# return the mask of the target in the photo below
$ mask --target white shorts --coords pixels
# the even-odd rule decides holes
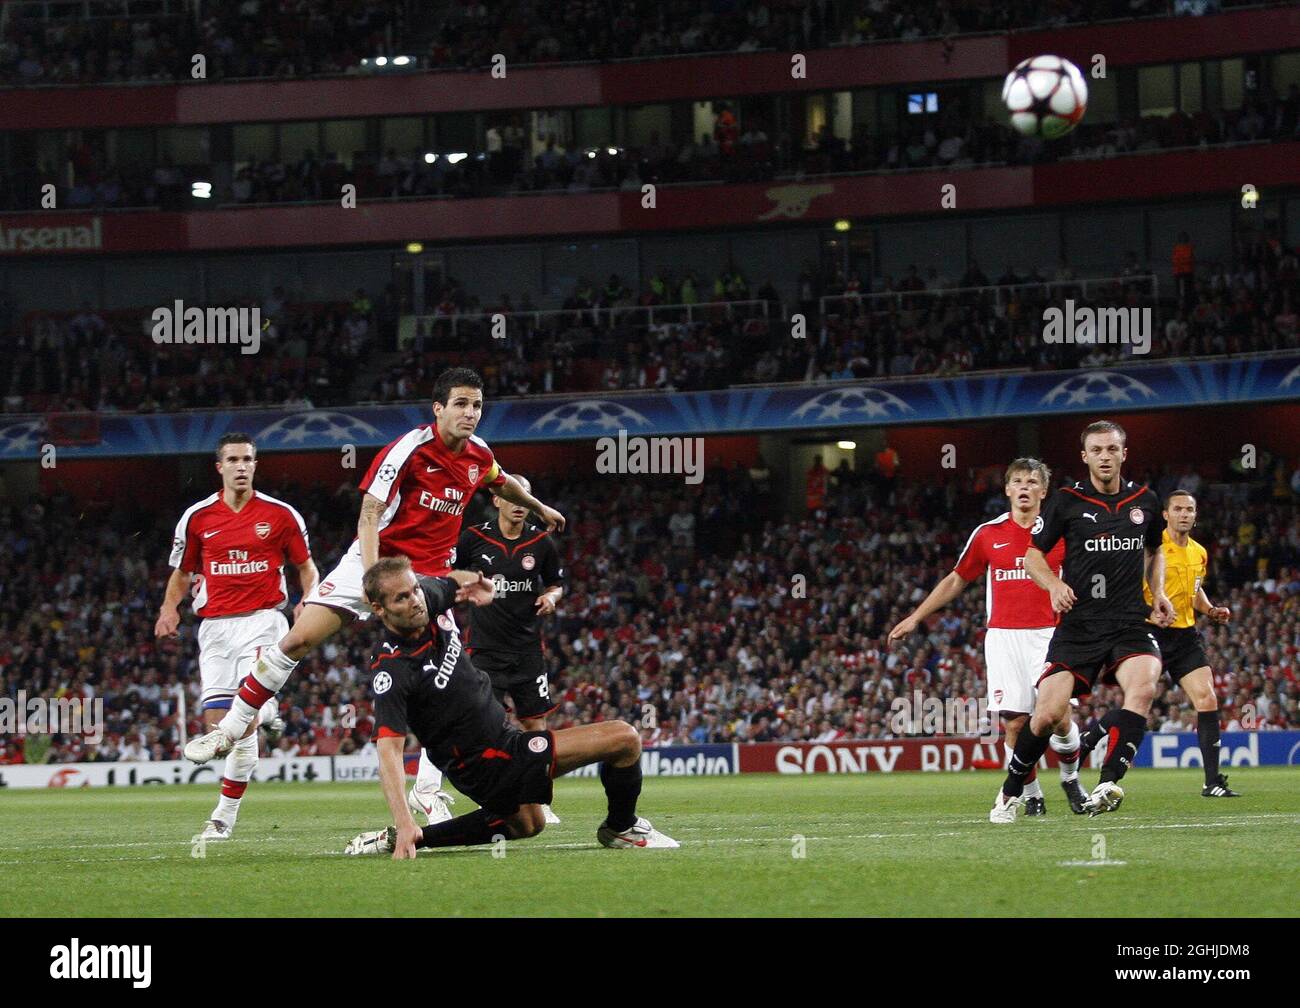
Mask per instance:
[[[252,671],[256,647],[278,643],[288,631],[289,625],[283,613],[274,609],[264,609],[244,615],[203,619],[198,630],[202,709],[229,709],[243,677]]]
[[[304,599],[304,603],[314,603],[349,613],[363,620],[369,619],[373,613],[364,598],[363,587],[364,570],[358,546],[354,543],[353,547],[342,557],[338,564]]]
[[[1036,684],[1045,664],[1047,648],[1054,631],[1052,627],[1021,629],[988,628],[985,638],[986,669],[988,692],[988,709],[993,712],[1029,713],[1033,711],[1037,691]]]
[[[360,619],[370,619],[371,611],[364,599],[362,584],[364,570],[359,550],[354,546],[341,559],[334,569],[320,581],[304,599],[304,604],[316,604],[350,613]]]

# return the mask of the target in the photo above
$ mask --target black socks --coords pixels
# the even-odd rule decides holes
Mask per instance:
[[[504,817],[479,810],[445,821],[424,827],[422,839],[416,843],[416,848],[430,848],[487,844],[497,835],[509,837]]]
[[[1217,783],[1219,774],[1220,748],[1220,728],[1218,710],[1205,712],[1198,712],[1197,723],[1198,744],[1202,755],[1206,786],[1211,786]]]
[[[1014,750],[1008,764],[1008,774],[1002,789],[1003,794],[1009,797],[1019,797],[1022,793],[1025,782],[1034,771],[1039,760],[1047,749],[1051,735],[1051,729],[1041,736],[1035,735],[1027,725],[1019,734]]]
[[[636,821],[636,806],[642,786],[642,773],[639,759],[630,766],[618,769],[607,762],[601,763],[599,773],[601,781],[607,796],[608,806],[607,826],[616,832],[621,832],[631,827]]]
[[[1146,717],[1124,709],[1114,710],[1114,723],[1109,732],[1111,742],[1100,775],[1100,783],[1116,782],[1123,778],[1132,763],[1146,730]],[[1110,713],[1103,721],[1110,718]]]

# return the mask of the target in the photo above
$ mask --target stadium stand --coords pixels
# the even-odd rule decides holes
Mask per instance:
[[[883,650],[881,637],[951,565],[969,529],[1006,505],[998,486],[971,474],[938,486],[901,482],[893,489],[847,468],[834,472],[825,514],[797,520],[782,512],[768,493],[760,468],[712,472],[698,490],[669,480],[616,481],[582,478],[545,488],[571,522],[563,541],[571,577],[546,641],[558,709],[555,727],[621,717],[643,724],[644,704],[653,704],[657,718],[644,733],[646,743],[886,738],[891,698],[916,689],[940,699],[983,697],[983,593],[973,588],[932,622],[916,652]],[[0,695],[103,697],[107,703],[107,736],[98,748],[72,736],[55,738],[52,762],[179,759],[176,688],[186,690],[190,733],[199,729],[193,620],[180,641],[156,642],[151,632],[166,563],[153,545],[169,541],[172,517],[151,513],[145,501],[118,501],[79,521],[65,498],[0,508]],[[1202,493],[1204,520],[1195,535],[1210,551],[1212,597],[1235,613],[1226,627],[1203,626],[1226,729],[1251,716],[1265,729],[1300,728],[1300,459],[1289,474],[1280,460],[1270,483],[1244,484],[1228,473],[1178,466],[1143,476],[1162,492],[1180,486]],[[360,751],[372,735],[364,671],[371,640],[364,626],[355,625],[306,659],[280,701],[288,729],[278,748],[290,756]],[[265,479],[267,491],[295,502],[307,520],[317,561],[327,564],[346,549],[355,528],[355,489],[280,487]],[[1171,691],[1152,708],[1151,728],[1191,730],[1196,718],[1181,692]],[[1116,698],[1104,689],[1082,708],[1085,717],[1099,716]],[[786,590],[795,571],[808,574],[807,599],[791,599]],[[22,740],[11,739],[0,761],[23,762]],[[17,586],[39,586],[39,602]]]
[[[532,0],[487,5],[473,0],[450,0],[425,6],[389,0],[296,0],[290,4],[258,0],[205,5],[201,19],[181,0],[145,5],[125,0],[85,0],[64,4],[32,0],[13,5],[0,46],[0,83],[18,85],[155,82],[191,79],[190,54],[202,52],[209,57],[208,79],[284,78],[357,74],[365,57],[410,55],[412,69],[458,69],[483,66],[499,51],[514,65],[597,61],[731,51],[748,52],[900,41],[1178,15],[1198,15],[1258,4],[1245,0],[1056,0],[1050,3],[961,0],[923,5],[887,0],[836,3],[831,0],[779,0],[749,6],[730,0],[567,0],[557,8]]]

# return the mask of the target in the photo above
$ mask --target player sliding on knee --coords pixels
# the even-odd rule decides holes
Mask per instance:
[[[546,826],[542,808],[552,800],[553,778],[588,764],[598,763],[608,805],[607,816],[596,832],[600,844],[613,848],[678,847],[677,842],[655,830],[636,810],[642,782],[639,734],[627,722],[611,721],[554,731],[519,731],[506,723],[505,709],[495,697],[490,678],[474,666],[465,653],[450,607],[460,600],[483,606],[492,602],[493,584],[480,573],[454,570],[444,577],[416,577],[405,557],[380,559],[365,575],[365,590],[385,632],[371,664],[381,783],[394,825],[356,836],[344,849],[347,854],[389,853],[396,859],[415,857],[417,849],[481,844],[535,836]],[[421,827],[415,823],[404,794],[403,750],[408,733],[413,733],[432,760],[461,792],[482,807],[471,813]]]
[[[1051,470],[1036,458],[1018,458],[1006,469],[1005,492],[1012,509],[974,529],[954,568],[910,615],[898,623],[887,636],[890,643],[905,639],[926,617],[948,605],[976,578],[985,576],[988,605],[985,642],[986,674],[989,713],[1000,713],[1005,723],[1008,760],[1035,704],[1036,683],[1057,618],[1049,595],[1029,579],[1022,562],[1050,484]],[[1068,708],[1053,724],[1051,744],[1060,761],[1061,783],[1073,812],[1082,813],[1086,796],[1078,782],[1079,733]],[[1045,815],[1045,800],[1034,769],[1025,782],[1026,815]],[[1062,541],[1051,550],[1046,560],[1052,570],[1059,573],[1066,546]]]
[[[1165,556],[1160,547],[1164,520],[1158,499],[1150,489],[1122,479],[1120,469],[1127,455],[1124,430],[1113,422],[1099,421],[1084,428],[1081,456],[1089,471],[1088,479],[1059,489],[1048,502],[1024,559],[1024,567],[1035,583],[1048,591],[1054,611],[1063,615],[1048,644],[1045,668],[1038,682],[1038,701],[1028,727],[1017,739],[1003,786],[990,817],[991,822],[1013,823],[1029,776],[1048,745],[1053,724],[1066,713],[1071,697],[1090,694],[1095,684],[1113,679],[1124,693],[1123,708],[1115,712],[1109,746],[1098,784],[1083,805],[1090,816],[1116,810],[1125,796],[1119,782],[1130,767],[1142,740],[1161,665],[1161,651],[1147,618],[1164,627],[1173,619],[1173,608],[1165,593]],[[1066,546],[1063,581],[1044,558],[1064,539]],[[1143,601],[1143,578],[1151,588],[1152,606]]]
[[[291,629],[275,644],[258,649],[254,670],[243,680],[227,714],[215,729],[187,743],[184,756],[198,764],[229,753],[237,741],[252,732],[256,711],[281,690],[301,659],[355,618],[368,619],[371,613],[361,590],[363,572],[381,556],[407,555],[417,571],[429,575],[444,575],[455,561],[455,548],[464,508],[479,486],[490,486],[498,496],[531,509],[549,529],[564,527],[564,516],[539,501],[499,468],[488,445],[473,435],[483,414],[482,380],[470,369],[453,367],[438,377],[433,390],[434,423],[412,430],[377,453],[361,483],[363,494],[357,537],[336,568],[305,597],[303,610]],[[424,810],[431,821],[450,816],[439,772],[429,764],[424,774],[437,801]]]

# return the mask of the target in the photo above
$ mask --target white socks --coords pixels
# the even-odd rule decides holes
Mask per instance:
[[[261,648],[251,677],[261,688],[261,692],[271,694],[262,704],[272,701],[299,663],[288,658],[276,644]],[[258,709],[236,693],[229,711],[219,724],[220,729],[233,739],[241,739],[256,715]]]
[[[1079,768],[1080,733],[1077,725],[1071,718],[1069,731],[1065,736],[1054,734],[1050,737],[1049,743],[1054,752],[1058,754],[1074,754],[1074,759],[1069,762],[1062,760],[1060,764],[1061,780],[1066,781],[1077,779]]]
[[[421,749],[420,758],[415,787],[416,791],[421,793],[440,790],[443,777],[442,773],[429,759],[425,751]]]
[[[258,763],[258,740],[255,734],[239,741],[226,757],[219,801],[210,818],[220,821],[233,828],[235,824],[244,791]]]

